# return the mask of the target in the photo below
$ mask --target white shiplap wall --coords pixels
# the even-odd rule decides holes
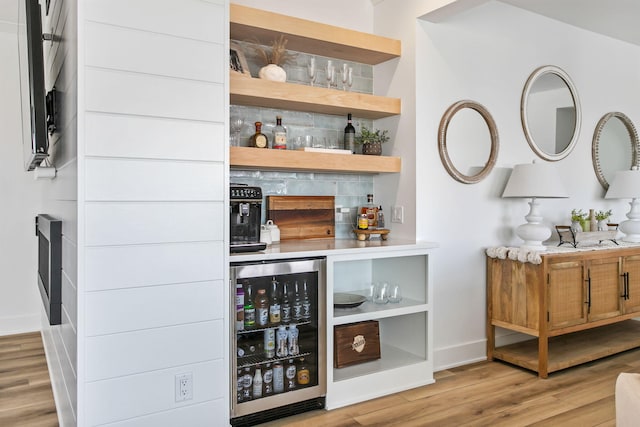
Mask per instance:
[[[224,0],[84,0],[79,6],[78,57],[79,66],[78,135],[79,272],[78,329],[78,425],[208,426],[228,423],[228,345],[225,231],[226,182],[227,62],[227,6]],[[193,372],[193,400],[175,403],[175,374]]]

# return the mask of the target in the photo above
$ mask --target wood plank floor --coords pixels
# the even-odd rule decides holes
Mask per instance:
[[[58,422],[42,340],[39,332],[5,336],[0,336],[0,427],[18,426],[41,427],[58,426]]]
[[[426,426],[564,426],[596,427],[615,426],[614,384],[618,374],[622,372],[640,373],[640,348],[551,374],[548,379],[539,379],[534,373],[500,362],[484,362],[443,371],[436,373],[436,383],[367,402],[331,411],[316,411],[264,424],[263,427],[289,427]],[[57,419],[40,333],[32,333],[0,337],[0,426],[58,426]]]
[[[263,427],[310,427],[403,426],[563,426],[596,427],[615,426],[615,407],[614,392],[617,375],[622,372],[640,373],[640,348],[551,374],[548,379],[539,379],[535,373],[500,362],[484,362],[443,371],[435,373],[436,383],[367,402],[331,411],[315,411],[264,424]]]

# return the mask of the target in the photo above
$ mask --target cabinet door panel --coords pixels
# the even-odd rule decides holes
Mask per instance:
[[[549,329],[557,329],[584,323],[586,322],[586,285],[584,280],[583,267],[582,262],[566,262],[554,263],[549,265],[548,295]]]
[[[604,319],[621,315],[621,297],[622,289],[620,277],[620,272],[619,257],[588,261],[587,267],[587,273],[590,280],[590,288],[588,297],[590,302],[588,309],[588,315],[589,321],[594,321]]]
[[[628,294],[627,299],[623,301],[624,307],[624,312],[627,313],[640,312],[640,255],[636,256],[623,257],[623,262],[622,271],[628,273]]]

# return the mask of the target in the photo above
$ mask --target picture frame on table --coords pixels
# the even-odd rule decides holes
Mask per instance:
[[[249,67],[246,58],[242,49],[240,45],[234,42],[230,42],[230,70],[234,72],[238,73],[247,77],[251,77]]]

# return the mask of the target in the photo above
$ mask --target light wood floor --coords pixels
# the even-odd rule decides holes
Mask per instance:
[[[438,372],[434,384],[363,403],[331,411],[316,411],[265,424],[262,427],[288,426],[292,427],[403,426],[563,426],[598,427],[615,426],[615,408],[614,393],[616,376],[622,372],[640,373],[640,348],[552,374],[547,379],[539,379],[534,373],[499,362],[485,362]]]
[[[640,348],[552,374],[546,380],[540,379],[533,373],[499,362],[484,362],[443,371],[436,373],[436,383],[360,404],[330,411],[315,411],[266,424],[262,427],[293,427],[404,426],[563,426],[598,427],[615,426],[614,386],[617,375],[622,372],[640,372]],[[57,419],[40,333],[0,337],[0,426],[58,426]]]
[[[0,336],[0,426],[5,427],[21,426],[38,427],[58,426],[58,422],[43,345],[40,332],[6,336]]]

